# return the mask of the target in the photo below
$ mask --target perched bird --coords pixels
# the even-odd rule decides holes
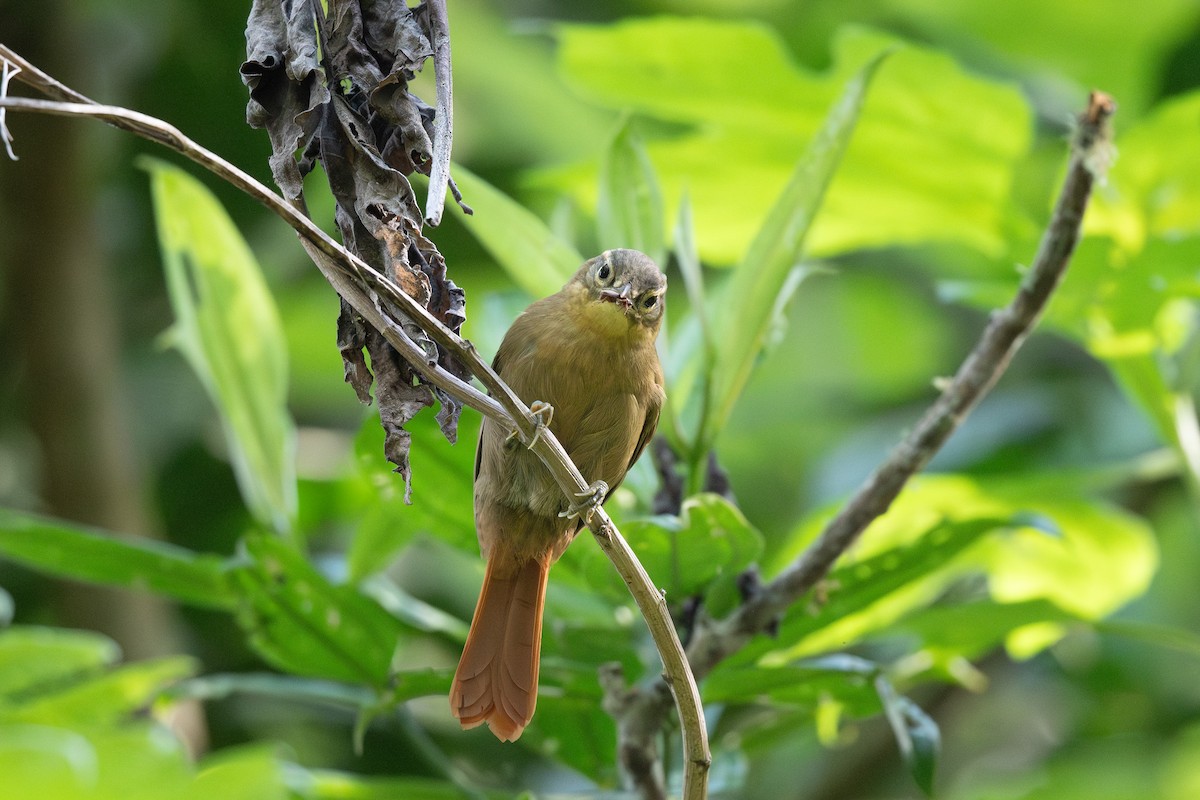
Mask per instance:
[[[502,379],[539,414],[592,486],[583,503],[570,503],[538,457],[496,422],[484,419],[476,457],[474,500],[477,534],[487,565],[481,592],[450,694],[451,711],[465,729],[487,722],[500,741],[516,741],[532,717],[536,705],[543,611],[549,570],[582,527],[586,511],[618,486],[653,435],[664,399],[663,376],[654,343],[663,318],[666,278],[649,257],[635,250],[615,249],[587,261],[558,293],[531,304],[512,324],[492,364]]]

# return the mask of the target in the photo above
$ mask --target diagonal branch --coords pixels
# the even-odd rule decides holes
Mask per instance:
[[[1102,178],[1112,157],[1111,118],[1117,107],[1107,94],[1092,92],[1087,110],[1079,118],[1066,178],[1034,262],[1010,305],[994,313],[975,347],[928,411],[820,534],[816,541],[787,569],[749,598],[739,609],[724,619],[700,621],[687,651],[696,680],[702,680],[721,661],[739,651],[754,637],[769,630],[786,610],[806,595],[827,573],[872,521],[883,515],[911,477],[920,472],[1004,372],[1013,355],[1035,325],[1064,274],[1080,234],[1083,217],[1094,183]],[[652,685],[626,691],[621,702],[639,718],[632,720],[620,719],[623,731],[660,731],[666,723],[670,707],[662,681]],[[655,741],[653,734],[641,736],[644,752],[653,752]]]
[[[449,330],[391,281],[333,240],[306,215],[244,171],[186,137],[178,129],[158,119],[120,107],[99,105],[50,77],[1,43],[0,58],[20,68],[19,80],[57,100],[51,101],[0,96],[0,108],[65,116],[96,118],[176,151],[253,197],[295,229],[305,249],[337,292],[393,346],[426,381],[520,435],[546,465],[567,497],[587,489],[589,484],[550,431],[538,432],[538,421],[517,395],[503,382],[471,344]],[[707,771],[711,760],[698,689],[664,600],[605,511],[598,509],[589,522],[590,530],[633,594],[663,661],[665,684],[671,686],[683,730],[685,769],[684,798],[699,800],[707,796]],[[431,362],[421,347],[410,338],[394,318],[396,311],[414,321],[426,334],[465,365],[487,390],[487,395]]]
[[[729,617],[698,632],[689,649],[693,671],[700,678],[769,624],[813,588],[874,519],[883,515],[911,477],[922,470],[1004,372],[1015,352],[1036,324],[1066,270],[1080,234],[1084,213],[1094,184],[1111,160],[1111,118],[1115,111],[1115,103],[1107,94],[1092,92],[1087,109],[1079,119],[1070,163],[1060,195],[1034,261],[1010,305],[993,313],[979,341],[933,405],[827,526],[800,558]]]

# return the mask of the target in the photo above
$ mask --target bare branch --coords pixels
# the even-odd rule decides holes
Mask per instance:
[[[863,485],[798,560],[720,624],[701,629],[689,649],[693,670],[701,678],[720,661],[741,647],[816,585],[873,520],[883,515],[911,477],[922,470],[1007,368],[1013,355],[1035,325],[1066,270],[1079,237],[1084,213],[1094,184],[1111,159],[1111,120],[1116,104],[1104,93],[1092,92],[1087,111],[1080,117],[1066,179],[1035,259],[1010,305],[993,313],[980,339],[935,403]]]
[[[391,281],[333,240],[299,210],[239,168],[190,140],[174,127],[158,119],[123,108],[96,104],[58,82],[0,43],[0,57],[22,68],[21,81],[62,102],[0,97],[0,108],[58,115],[92,117],[165,146],[181,154],[255,198],[290,225],[300,236],[302,245],[338,293],[365,319],[377,327],[386,339],[425,380],[520,435],[546,465],[568,498],[590,486],[555,437],[544,429],[538,437],[537,419],[470,344],[449,330]],[[707,769],[711,760],[698,689],[662,597],[607,514],[601,508],[591,516],[588,527],[633,594],[664,663],[665,686],[672,686],[684,736],[685,800],[699,800],[707,796]],[[423,350],[406,335],[387,305],[412,319],[429,337],[450,352],[478,378],[490,395],[486,395],[429,361]]]
[[[704,678],[719,663],[745,646],[755,636],[769,631],[783,613],[813,588],[872,521],[884,514],[909,479],[923,468],[1003,373],[1016,350],[1035,325],[1064,274],[1080,234],[1083,217],[1094,183],[1101,179],[1112,158],[1111,119],[1117,106],[1108,95],[1093,91],[1087,109],[1079,120],[1067,175],[1034,262],[1010,305],[994,313],[981,338],[934,404],[821,533],[817,540],[784,572],[752,594],[738,610],[722,620],[709,620],[698,626],[687,652],[697,681]],[[639,703],[626,696],[623,707],[644,717],[635,722],[619,720],[620,731],[664,727],[670,705],[657,698],[662,687],[657,685],[628,690],[639,694]]]

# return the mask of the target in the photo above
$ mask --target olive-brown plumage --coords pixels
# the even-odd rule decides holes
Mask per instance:
[[[585,263],[560,292],[532,304],[512,325],[498,351],[493,367],[526,403],[543,402],[553,407],[549,427],[588,481],[603,481],[611,494],[654,433],[664,398],[663,377],[654,343],[662,321],[666,279],[651,259],[636,250],[610,250]],[[465,729],[487,722],[495,736],[507,742],[518,738],[533,715],[536,702],[543,609],[548,571],[583,525],[578,517],[562,515],[572,507],[539,458],[495,422],[484,420],[477,452],[474,499],[477,534],[487,566],[478,604],[450,694],[451,710]]]

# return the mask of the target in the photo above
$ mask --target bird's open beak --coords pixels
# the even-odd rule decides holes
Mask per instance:
[[[601,290],[600,295],[600,301],[611,302],[616,304],[624,309],[631,309],[633,305],[631,298],[632,291],[632,287],[631,283],[627,283],[620,287],[606,288]]]

